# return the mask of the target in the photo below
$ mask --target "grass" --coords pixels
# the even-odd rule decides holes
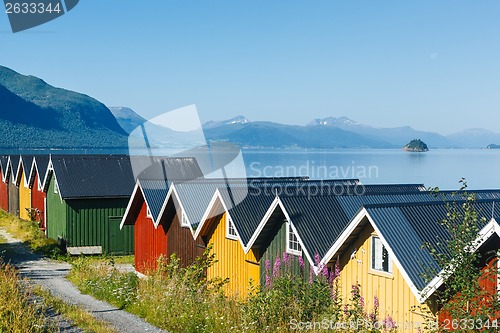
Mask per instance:
[[[0,332],[31,332],[35,333],[42,332],[55,332],[55,328],[51,326],[40,310],[30,299],[30,293],[20,284],[18,276],[14,268],[7,264],[0,263]]]
[[[43,313],[48,308],[52,308],[59,314],[71,321],[77,326],[87,332],[101,333],[114,332],[113,328],[102,321],[96,319],[89,313],[78,306],[66,304],[63,300],[52,295],[38,286],[28,292],[28,286],[23,288],[18,275],[12,266],[3,264],[0,257],[0,332],[57,332],[58,328],[48,322]],[[0,209],[0,227],[4,228],[15,237],[20,239],[34,251],[68,261],[68,257],[62,256],[56,241],[47,239],[36,223],[19,219],[5,212]],[[43,298],[43,304],[34,304],[30,299],[31,293]],[[128,263],[132,260],[130,256],[113,258],[117,263]],[[90,259],[94,262],[106,261],[110,259],[101,256]],[[0,244],[7,241],[0,236]]]
[[[49,292],[38,287],[33,292],[44,299],[46,305],[54,309],[57,313],[62,314],[65,318],[70,320],[77,326],[87,332],[100,333],[111,333],[116,332],[113,328],[104,322],[96,319],[86,311],[75,305],[69,305],[59,298],[54,296]]]
[[[37,223],[20,219],[0,209],[0,227],[3,228],[15,237],[18,238],[31,248],[32,251],[45,254],[53,257],[61,254],[57,241],[46,238],[43,232],[39,228]]]

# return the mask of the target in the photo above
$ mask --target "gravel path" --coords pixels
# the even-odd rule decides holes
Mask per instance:
[[[108,323],[112,326],[119,332],[165,332],[141,319],[134,315],[98,300],[88,295],[81,294],[77,288],[65,278],[71,268],[70,264],[62,262],[54,261],[32,253],[19,239],[14,238],[8,233],[4,229],[0,228],[0,236],[6,240],[2,247],[5,262],[9,262],[17,268],[22,276],[50,291],[53,295],[62,299],[68,304],[81,306],[95,317]]]

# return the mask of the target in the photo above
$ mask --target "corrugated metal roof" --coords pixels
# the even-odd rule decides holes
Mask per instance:
[[[39,184],[44,184],[46,174],[48,167],[49,161],[50,159],[48,155],[36,155],[34,158],[35,167],[32,169],[36,168],[37,176],[39,180]],[[32,170],[32,177],[30,177],[30,186],[34,180],[34,178],[33,178],[35,170]]]
[[[394,205],[389,204],[383,205],[367,205],[365,208],[407,274],[419,291],[427,285],[422,275],[425,271],[425,266],[441,270],[427,249],[422,249],[422,244],[427,241],[435,245],[439,236],[439,241],[450,239],[450,235],[444,226],[438,222],[445,218],[448,211],[446,203],[409,203]],[[479,201],[474,204],[480,218],[484,216],[487,220],[491,219],[494,203],[490,201]],[[484,223],[479,220],[478,228],[484,227]],[[457,205],[458,210],[461,211],[461,205]],[[500,204],[497,200],[496,205]]]
[[[232,204],[228,212],[239,235],[244,246],[248,244],[252,235],[268,210],[275,198],[275,195],[270,191],[263,191],[259,188],[240,189],[224,188],[219,188],[220,193],[224,202],[233,202],[238,204]]]
[[[198,226],[212,198],[215,193],[216,189],[235,189],[242,188],[237,192],[241,199],[234,202],[239,202],[244,196],[246,188],[254,194],[259,193],[265,196],[262,200],[266,203],[269,196],[274,198],[276,194],[285,193],[303,193],[299,188],[307,190],[308,187],[321,188],[333,188],[333,186],[354,186],[359,180],[353,179],[309,180],[307,177],[279,177],[275,178],[230,178],[224,179],[214,178],[185,182],[173,182],[186,215],[194,229]],[[253,225],[260,222],[264,215],[258,215],[250,210],[258,207],[250,205],[251,202],[256,205],[258,204],[255,197],[253,201],[249,201],[237,210],[240,211],[246,211],[248,218],[241,222],[233,221],[248,231],[251,227],[247,226],[243,227],[244,224]],[[225,200],[226,205],[230,204],[232,199],[228,196]],[[236,216],[232,218],[236,221]],[[251,222],[247,219],[252,218]],[[243,213],[238,216],[243,216]]]
[[[164,180],[173,181],[180,180],[184,181],[203,178],[203,174],[195,158],[187,157],[178,157],[174,158],[155,156],[130,156],[130,163],[137,179],[154,180]]]
[[[8,172],[11,173],[11,176],[13,180],[15,180],[18,167],[20,160],[20,155],[10,155],[9,157]]]
[[[207,209],[209,204],[217,189],[241,189],[238,193],[241,197],[246,190],[250,191],[254,190],[264,192],[261,188],[269,188],[273,186],[284,186],[288,183],[291,187],[298,182],[307,180],[301,177],[297,178],[229,178],[225,179],[217,178],[210,178],[184,182],[178,181],[173,183],[185,213],[194,230],[200,224],[204,214]],[[231,203],[228,200],[226,204]]]
[[[144,198],[152,216],[154,221],[157,221],[159,215],[163,204],[167,195],[169,188],[169,182],[162,180],[139,180],[140,187],[144,195]]]
[[[28,180],[31,174],[31,169],[33,164],[33,160],[34,156],[32,155],[21,155],[21,159],[23,170],[25,176]],[[21,181],[18,178],[17,182]],[[21,167],[21,164],[18,166]]]
[[[60,195],[63,199],[86,198],[100,198],[127,197],[131,195],[135,184],[129,157],[124,155],[89,155],[85,156],[81,155],[59,155],[51,157],[52,167],[59,186]]]
[[[287,213],[290,219],[297,231],[298,235],[307,251],[312,256],[318,253],[322,258],[343,230],[350,219],[346,214],[339,202],[337,196],[315,196],[311,197],[305,196],[284,196],[280,198]]]
[[[319,254],[321,259],[333,245],[337,239],[363,205],[378,204],[407,204],[423,202],[443,202],[443,200],[461,200],[460,196],[454,195],[453,191],[441,192],[440,196],[432,192],[427,191],[423,192],[411,192],[395,194],[387,194],[383,193],[359,195],[336,195],[296,196],[279,196],[307,250],[310,255]],[[488,191],[477,191],[476,195],[484,199],[496,199],[500,194],[500,190],[490,190]]]
[[[2,170],[2,177],[6,177],[5,176],[7,172],[9,156],[7,155],[1,155],[0,158],[0,166]]]

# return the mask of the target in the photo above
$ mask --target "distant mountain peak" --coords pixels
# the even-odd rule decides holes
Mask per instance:
[[[204,124],[202,128],[208,129],[228,125],[240,124],[243,125],[251,122],[247,119],[247,118],[241,115],[225,120],[221,121],[210,121]]]
[[[249,120],[245,117],[241,115],[239,115],[235,117],[228,120],[224,121],[225,124],[236,124],[234,123],[244,124],[249,123]]]
[[[340,116],[342,117],[329,117],[320,119],[320,118],[315,119],[310,122],[307,126],[335,126],[341,128],[356,126],[368,127],[368,126],[360,123],[349,118],[345,116]]]

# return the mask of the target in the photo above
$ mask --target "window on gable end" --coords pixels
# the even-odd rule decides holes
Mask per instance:
[[[183,209],[181,213],[181,226],[184,227],[189,227],[189,222],[186,214]]]
[[[390,256],[387,250],[378,236],[371,236],[371,269],[377,271],[388,273],[392,273],[392,264]]]
[[[237,235],[236,229],[231,218],[228,216],[227,215],[226,232],[226,237],[229,239],[237,240],[238,236]]]
[[[57,181],[54,181],[54,193],[57,194],[59,193],[59,187]]]
[[[287,247],[286,251],[291,254],[300,256],[302,253],[302,249],[299,241],[297,236],[293,230],[293,229],[288,221],[285,221],[286,225],[286,233],[287,237],[286,241],[287,243]]]

